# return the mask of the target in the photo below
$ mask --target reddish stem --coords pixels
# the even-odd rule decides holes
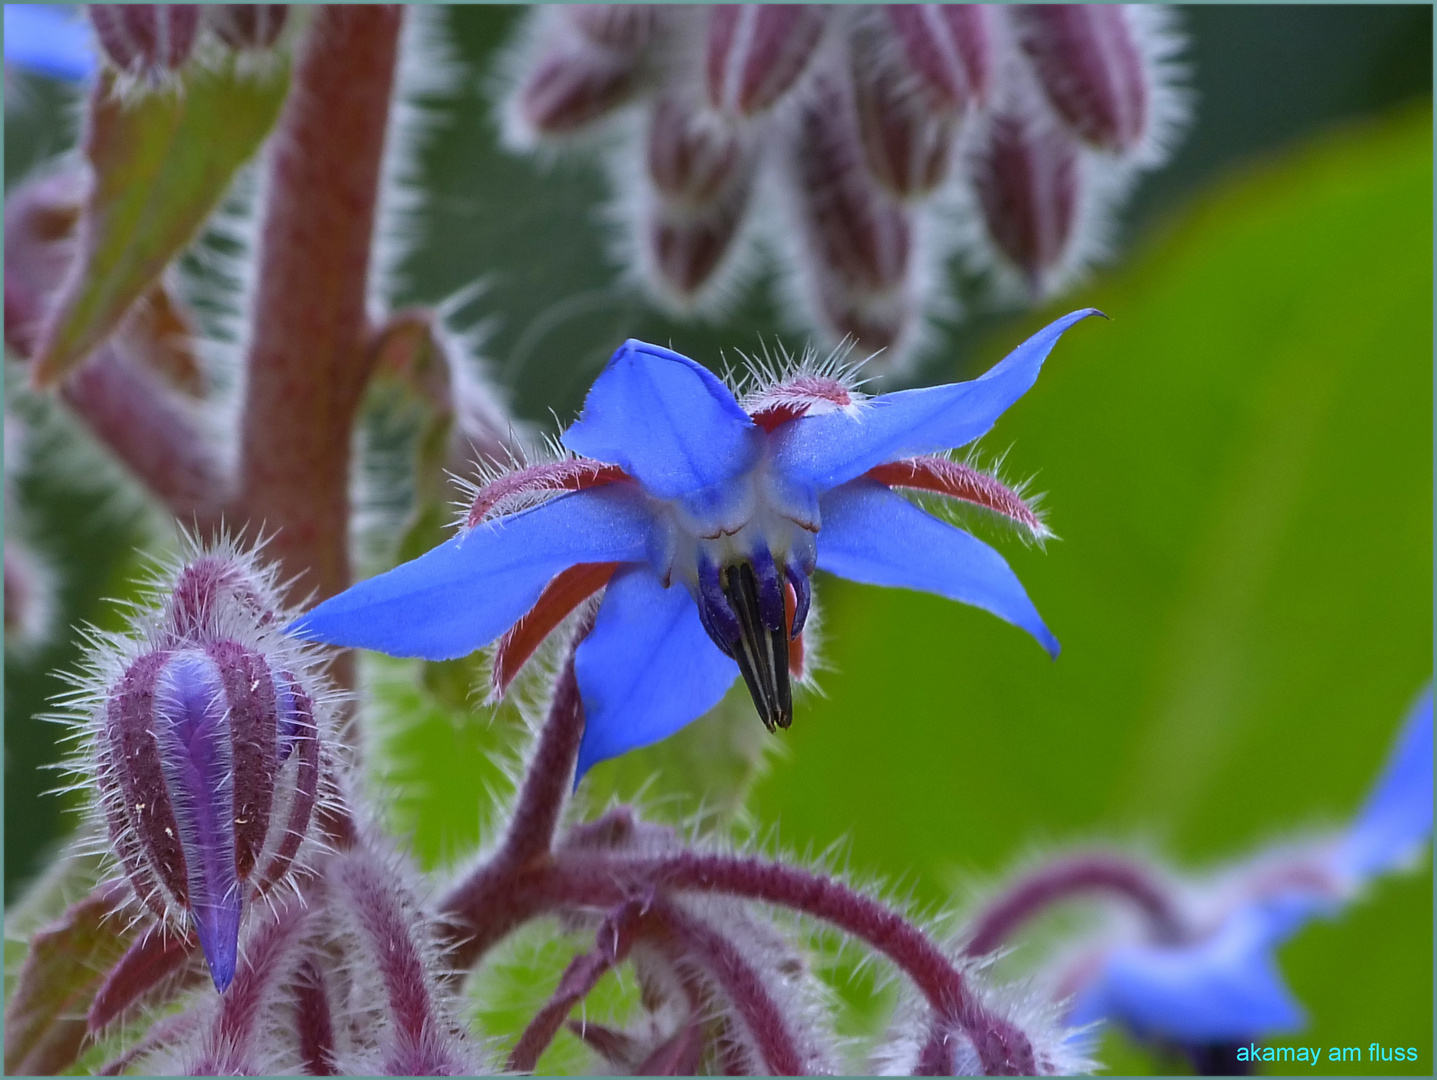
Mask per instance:
[[[295,65],[292,86],[272,142],[241,434],[240,490],[230,516],[275,535],[268,551],[294,579],[293,596],[329,597],[349,585],[348,542],[351,427],[371,365],[365,307],[371,244],[402,12],[398,5],[331,5],[318,8]]]
[[[548,715],[526,773],[501,851],[495,861],[496,867],[515,868],[550,852],[561,813],[572,783],[573,771],[584,729],[583,702],[574,669],[574,651],[572,647],[554,687]],[[574,646],[586,631],[581,629]]]
[[[294,982],[294,1000],[295,1024],[299,1039],[299,1048],[305,1074],[313,1076],[338,1075],[334,1064],[335,1042],[333,1023],[328,995],[322,970],[315,956],[309,956],[302,962]]]
[[[921,931],[896,912],[838,882],[793,867],[752,859],[689,852],[653,858],[618,857],[566,852],[501,877],[481,868],[444,898],[439,907],[449,919],[450,960],[460,971],[473,965],[488,949],[528,919],[565,907],[609,908],[645,890],[664,889],[724,894],[784,906],[835,925],[880,951],[910,977],[938,1014],[953,1020],[968,1034],[988,1074],[1024,1074],[1033,1071],[1033,1052],[1025,1037],[1009,1023],[991,1014],[968,991],[962,975]]]
[[[71,375],[61,388],[61,396],[100,441],[109,447],[182,524],[190,525],[203,535],[216,529],[230,480],[207,436],[199,430],[193,418],[160,386],[158,378],[120,357],[112,347],[104,347]]]
[[[785,1017],[769,993],[762,979],[732,941],[671,903],[655,900],[650,913],[673,935],[684,957],[698,962],[727,996],[752,1037],[760,1055],[761,1073],[789,1076],[806,1075],[805,1061],[789,1031]]]
[[[1108,894],[1131,902],[1145,915],[1158,941],[1177,941],[1183,937],[1182,921],[1164,885],[1148,869],[1117,855],[1093,854],[1068,858],[1037,869],[1001,894],[975,919],[971,938],[964,951],[967,956],[982,956],[1000,947],[1022,925],[1056,903],[1093,893]]]
[[[247,939],[233,982],[219,999],[219,1006],[211,1023],[210,1033],[197,1060],[191,1061],[190,1075],[258,1075],[267,1049],[262,1043],[264,1035],[260,1022],[265,1009],[293,967],[292,952],[300,942],[308,910],[301,899],[293,898],[278,908],[274,915]]]
[[[508,1067],[511,1072],[531,1072],[575,1005],[587,997],[604,974],[627,955],[632,944],[641,906],[631,902],[623,905],[608,917],[597,931],[595,951],[576,956],[567,967],[552,997],[527,1026],[511,1053]]]

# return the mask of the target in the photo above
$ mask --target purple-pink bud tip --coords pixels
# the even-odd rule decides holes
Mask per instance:
[[[181,68],[192,52],[200,25],[200,7],[196,5],[179,5],[106,4],[89,6],[89,15],[102,49],[113,64],[124,71],[154,75]]]

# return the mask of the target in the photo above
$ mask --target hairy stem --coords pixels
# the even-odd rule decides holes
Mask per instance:
[[[671,903],[656,900],[651,909],[651,916],[658,919],[675,939],[684,957],[698,962],[722,990],[749,1031],[761,1057],[761,1073],[786,1076],[805,1075],[808,1071],[782,1012],[769,993],[760,976],[747,961],[732,941]]]
[[[609,908],[645,890],[659,889],[723,894],[783,906],[832,924],[881,952],[911,979],[939,1015],[951,1019],[967,1032],[988,1074],[1020,1074],[1033,1071],[1033,1052],[1025,1037],[1010,1024],[986,1010],[968,990],[962,974],[924,933],[890,908],[835,881],[797,868],[761,860],[690,852],[653,858],[617,857],[567,852],[496,880],[480,868],[441,901],[440,909],[447,919],[451,962],[460,970],[470,967],[492,946],[528,919],[566,907]]]
[[[62,384],[61,397],[89,428],[180,522],[204,536],[219,526],[223,501],[231,482],[209,438],[152,375],[121,357],[112,347],[104,347]]]
[[[271,146],[241,433],[240,490],[230,516],[275,535],[269,550],[293,579],[294,596],[330,597],[349,585],[348,540],[351,429],[370,368],[365,304],[372,237],[402,14],[402,7],[333,5],[318,8],[295,65],[293,83]]]
[[[573,773],[584,728],[584,708],[574,669],[574,651],[572,647],[554,687],[549,712],[525,776],[501,851],[496,861],[507,867],[518,867],[551,851],[560,816],[572,783]]]
[[[595,950],[575,957],[568,965],[552,997],[529,1023],[511,1053],[508,1067],[511,1072],[531,1072],[574,1006],[587,997],[605,973],[628,954],[642,906],[630,901],[622,905],[606,919],[597,932]]]
[[[1176,941],[1182,938],[1182,921],[1165,885],[1150,870],[1121,856],[1098,853],[1067,858],[1040,868],[1001,893],[974,919],[971,937],[964,951],[967,956],[983,956],[997,949],[1021,926],[1055,904],[1089,894],[1105,894],[1134,904],[1147,919],[1157,941]]]

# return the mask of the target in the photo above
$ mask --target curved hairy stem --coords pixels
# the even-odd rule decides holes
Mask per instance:
[[[564,908],[610,908],[646,890],[711,893],[774,904],[820,919],[867,943],[904,971],[938,1014],[964,1029],[989,1074],[1031,1073],[1035,1063],[1029,1041],[1012,1025],[988,1011],[968,989],[963,976],[937,945],[901,914],[839,882],[797,868],[758,859],[691,852],[648,858],[565,852],[509,875],[501,882],[485,875],[483,867],[453,889],[439,904],[448,922],[451,961],[460,970],[471,967],[489,948],[529,919]]]
[[[1168,887],[1145,867],[1118,855],[1097,853],[1066,858],[1038,869],[999,894],[973,921],[970,939],[964,951],[967,956],[982,956],[999,948],[1018,928],[1054,904],[1092,894],[1103,894],[1132,904],[1146,917],[1157,940],[1173,942],[1182,938],[1182,923]]]

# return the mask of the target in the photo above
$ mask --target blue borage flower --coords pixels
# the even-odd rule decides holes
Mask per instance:
[[[76,12],[60,7],[31,3],[4,5],[4,58],[6,65],[12,65],[46,76],[68,81],[80,81],[90,76],[97,69],[98,61],[88,24]]]
[[[588,394],[581,417],[560,438],[575,458],[520,470],[479,490],[465,531],[424,555],[326,601],[291,625],[304,639],[437,660],[463,656],[504,636],[494,665],[500,690],[542,638],[585,598],[606,588],[593,626],[574,660],[587,718],[576,775],[598,762],[665,738],[712,708],[741,674],[763,721],[771,730],[791,722],[790,678],[810,601],[810,577],[817,568],[860,582],[928,591],[985,609],[1030,633],[1055,657],[1059,647],[1006,562],[993,549],[892,492],[894,486],[932,491],[992,508],[1043,536],[1041,523],[1016,493],[976,470],[933,454],[977,440],[1031,385],[1062,332],[1097,311],[1088,308],[1057,319],[977,380],[862,399],[839,379],[811,372],[747,398],[748,412],[716,376],[686,356],[632,339],[619,348]],[[539,492],[555,495],[540,505],[505,513],[514,500]]]
[[[1119,1022],[1144,1039],[1179,1045],[1197,1053],[1300,1028],[1305,1016],[1280,976],[1273,951],[1314,916],[1333,915],[1374,877],[1405,865],[1427,848],[1433,821],[1433,698],[1429,687],[1411,711],[1384,772],[1350,827],[1333,839],[1308,849],[1278,851],[1254,861],[1233,878],[1233,897],[1207,932],[1189,941],[1127,945],[1110,951],[1091,967],[1075,997],[1069,1021],[1079,1025],[1101,1020]]]

